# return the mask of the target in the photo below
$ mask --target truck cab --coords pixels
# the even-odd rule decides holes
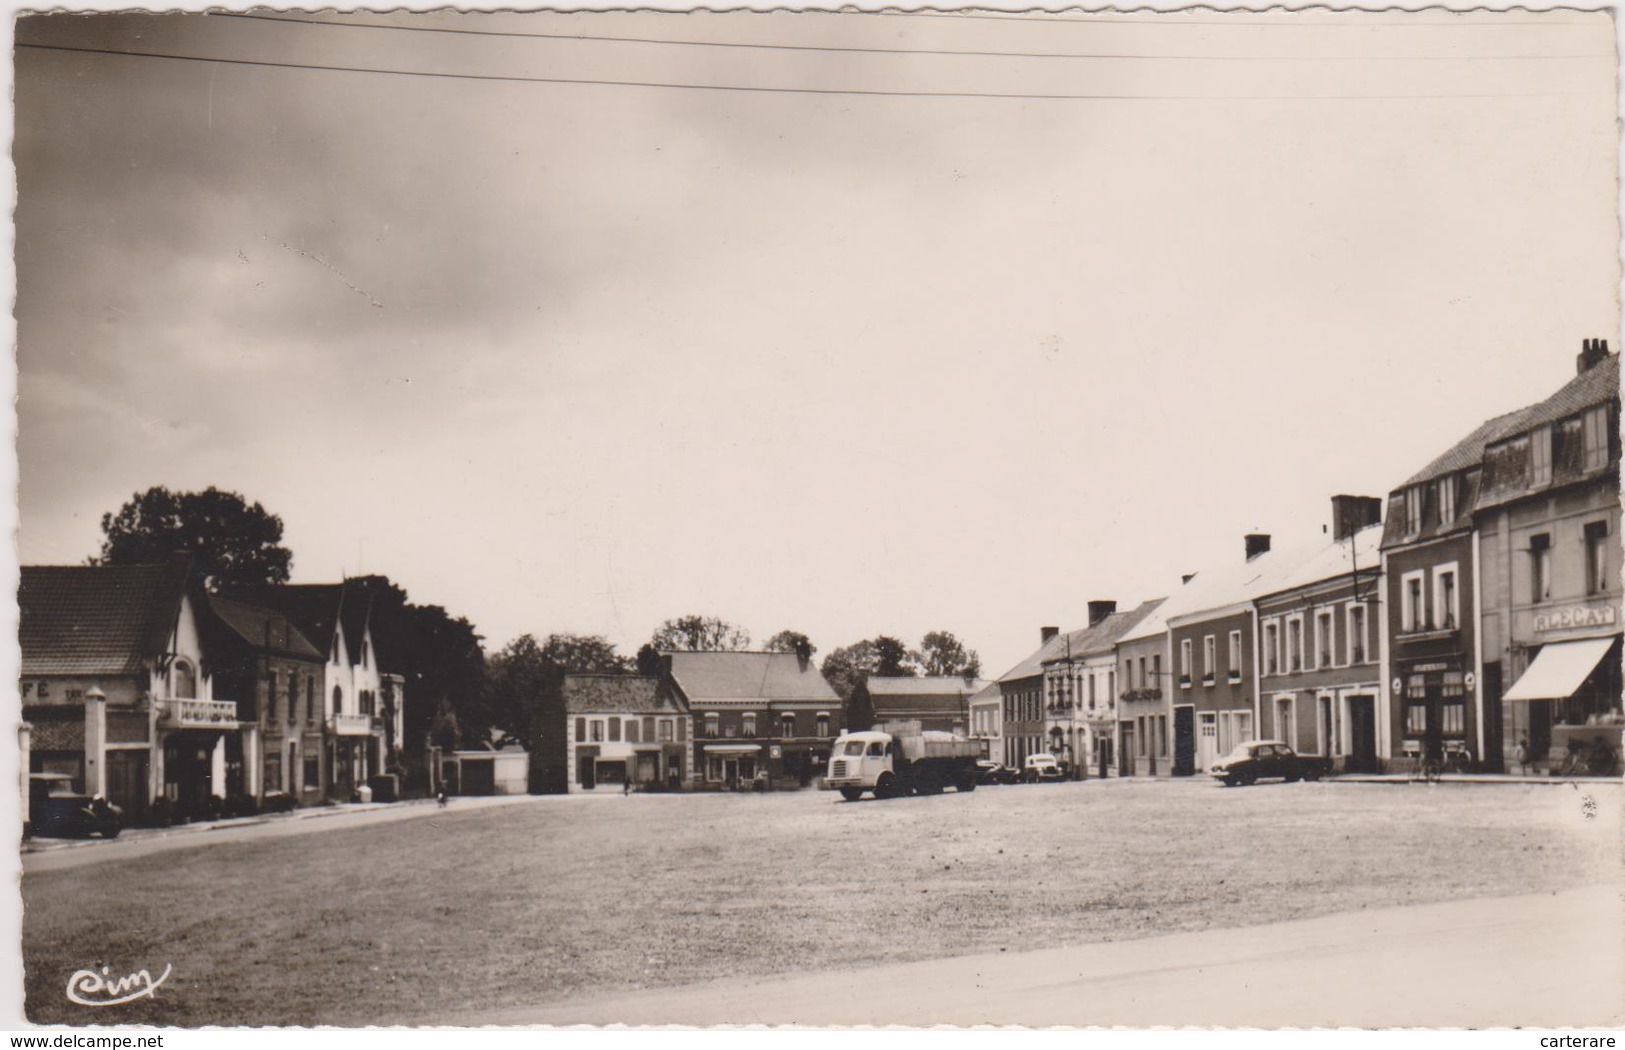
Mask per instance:
[[[831,750],[830,766],[825,780],[826,786],[839,790],[847,800],[854,801],[866,791],[875,789],[883,773],[894,777],[893,740],[889,733],[875,731],[846,733],[836,741]]]

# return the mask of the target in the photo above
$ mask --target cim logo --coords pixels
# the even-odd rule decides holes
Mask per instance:
[[[92,969],[77,970],[69,978],[65,994],[69,1000],[81,1006],[98,1007],[121,1005],[142,997],[153,998],[157,989],[170,975],[172,967],[168,964],[155,980],[145,968],[123,977],[112,977],[109,966],[102,966],[99,971]]]

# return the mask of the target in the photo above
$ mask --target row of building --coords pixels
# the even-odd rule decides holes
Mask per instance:
[[[28,772],[65,774],[79,791],[108,798],[133,822],[219,814],[225,800],[284,795],[294,804],[350,799],[369,779],[398,767],[403,736],[404,679],[381,668],[373,633],[369,595],[356,583],[268,587],[243,596],[212,593],[192,577],[189,559],[179,557],[165,564],[121,566],[24,566],[18,589],[22,722],[20,740]]]
[[[1521,745],[1536,767],[1559,767],[1575,749],[1589,756],[1621,751],[1621,704],[1619,360],[1602,340],[1585,340],[1574,379],[1543,401],[1486,421],[1391,492],[1385,501],[1361,496],[1334,496],[1329,537],[1276,547],[1268,534],[1247,535],[1235,561],[1186,575],[1171,593],[1122,612],[1110,601],[1089,602],[1087,626],[1071,631],[1042,627],[1039,648],[970,699],[970,731],[986,741],[989,754],[1013,766],[1040,750],[1091,770],[1120,775],[1187,775],[1201,770],[1246,739],[1281,739],[1303,753],[1329,756],[1340,771],[1413,769],[1426,753],[1488,772],[1512,767]]]

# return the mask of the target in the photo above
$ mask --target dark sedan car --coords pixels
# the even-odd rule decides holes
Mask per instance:
[[[978,761],[977,766],[978,772],[977,776],[979,785],[996,785],[1017,783],[1018,773],[996,761],[983,759]]]
[[[102,798],[87,795],[74,791],[71,777],[64,774],[30,774],[29,819],[33,836],[52,838],[87,838],[91,837],[116,838],[122,830],[122,811]]]
[[[1279,741],[1246,741],[1210,768],[1211,775],[1228,786],[1249,785],[1262,778],[1281,778],[1288,782],[1300,780],[1317,780],[1331,771],[1330,759],[1324,757],[1299,755],[1288,745]]]

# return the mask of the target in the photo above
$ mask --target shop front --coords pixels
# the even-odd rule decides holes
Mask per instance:
[[[1529,649],[1526,668],[1503,697],[1511,711],[1510,727],[1518,744],[1526,744],[1527,761],[1536,771],[1558,774],[1612,776],[1619,775],[1625,717],[1622,713],[1621,650],[1620,635],[1549,642]]]
[[[763,748],[761,744],[708,744],[703,746],[702,753],[703,786],[719,789],[737,789],[750,786],[754,782],[761,767]]]
[[[1469,768],[1474,762],[1471,703],[1475,678],[1460,654],[1398,662],[1394,691],[1402,703],[1401,731],[1397,757],[1418,768],[1426,757],[1447,764],[1463,764]]]

